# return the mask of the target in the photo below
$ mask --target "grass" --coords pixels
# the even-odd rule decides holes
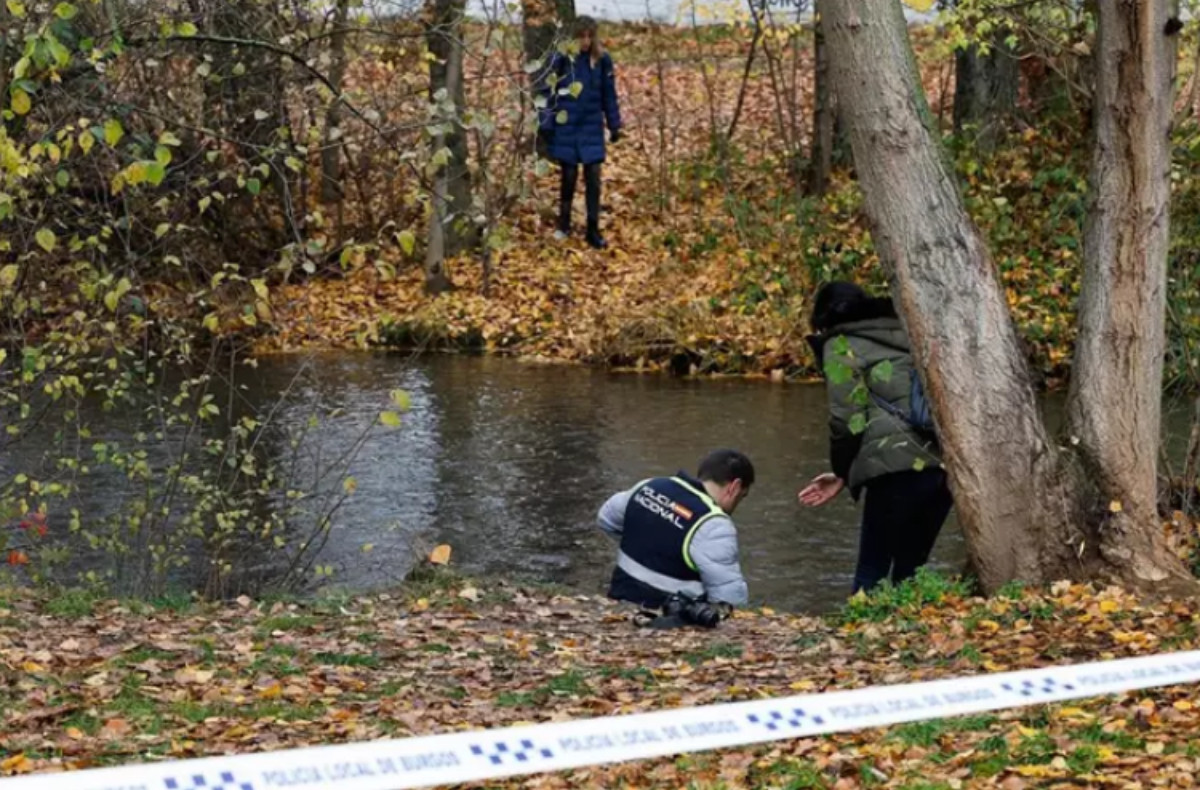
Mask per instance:
[[[165,661],[173,661],[179,654],[155,648],[139,647],[124,653],[117,661],[121,666],[132,666],[152,660]]]
[[[381,662],[378,656],[374,654],[322,652],[315,655],[314,659],[321,664],[332,666],[368,668],[374,669],[379,667]]]
[[[320,621],[318,617],[311,615],[288,614],[269,617],[263,620],[259,627],[259,632],[265,635],[269,635],[278,632],[292,632],[309,630],[315,627]]]
[[[894,727],[888,739],[899,741],[908,746],[919,746],[927,749],[936,746],[943,736],[966,732],[986,732],[998,723],[999,719],[995,715],[983,714],[950,719],[934,719],[904,724]]]
[[[545,704],[555,697],[578,697],[591,694],[592,690],[584,675],[576,670],[571,670],[563,674],[553,677],[547,683],[532,690],[520,692],[504,691],[497,696],[495,703],[498,707],[520,707]]]
[[[74,619],[92,616],[99,599],[98,595],[78,587],[61,591],[49,599],[45,605],[45,610],[50,614],[57,617]]]
[[[325,706],[318,704],[301,704],[286,702],[255,702],[244,705],[229,703],[203,703],[192,701],[173,703],[168,710],[171,714],[193,724],[201,723],[209,719],[223,718],[249,720],[272,719],[282,721],[310,721],[318,719],[325,713]]]
[[[1105,745],[1119,750],[1136,751],[1141,752],[1145,747],[1145,740],[1122,730],[1118,730],[1111,732],[1106,732],[1101,724],[1097,722],[1078,729],[1073,732],[1075,738],[1088,743]]]
[[[868,594],[862,594],[852,597],[839,612],[831,616],[834,624],[841,626],[901,620],[914,621],[923,607],[941,605],[950,599],[968,598],[974,592],[974,583],[967,579],[946,577],[923,568],[914,577],[896,586],[886,582]]]
[[[684,660],[694,666],[718,659],[733,660],[741,658],[743,654],[743,648],[739,645],[722,642],[717,642],[701,650],[684,654]]]

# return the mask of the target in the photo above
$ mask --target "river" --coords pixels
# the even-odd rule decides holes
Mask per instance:
[[[746,573],[754,602],[792,611],[829,611],[847,597],[856,555],[857,511],[847,495],[821,511],[802,510],[794,499],[799,484],[827,468],[826,400],[822,386],[733,379],[681,379],[488,357],[351,353],[266,357],[236,374],[237,389],[217,389],[218,404],[234,398],[280,426],[309,429],[295,454],[300,486],[329,470],[370,426],[377,425],[348,466],[357,488],[336,512],[320,561],[333,575],[318,579],[306,573],[309,591],[326,585],[356,592],[397,585],[430,548],[443,542],[453,547],[452,565],[467,574],[562,583],[584,593],[603,593],[615,550],[593,523],[604,498],[647,477],[691,469],[712,448],[727,446],[745,451],[755,463],[758,481],[736,515]],[[128,508],[145,487],[98,463],[79,483],[74,501],[87,523]],[[278,578],[281,554],[260,540],[245,545],[221,594],[254,593]],[[92,441],[128,444],[138,428],[130,411],[85,410],[84,419],[94,427]],[[953,518],[939,537],[933,567],[955,573],[964,566],[964,544]],[[172,574],[180,586],[203,586],[209,557],[189,545],[190,561]],[[21,442],[6,455],[0,475],[32,471],[37,440]],[[377,426],[396,388],[408,392],[412,405],[397,430]],[[1188,422],[1185,408],[1168,416],[1171,454],[1180,456]],[[176,436],[148,445],[148,463],[159,470],[169,463]],[[72,573],[111,563],[111,555],[81,550],[71,559]],[[292,451],[273,428],[263,443],[277,459],[291,459]],[[128,576],[146,552],[126,549],[117,567]],[[52,536],[63,534],[65,505],[55,505],[51,514]],[[341,495],[342,477],[334,475],[310,487]],[[1060,399],[1049,399],[1048,418],[1057,423]]]
[[[755,463],[758,480],[737,515],[745,569],[755,601],[790,610],[827,610],[845,600],[856,554],[857,512],[847,496],[820,511],[802,510],[794,499],[798,483],[827,468],[827,413],[823,387],[809,384],[776,384],[736,379],[690,380],[482,357],[331,354],[306,357],[267,358],[244,380],[250,394],[261,398],[283,391],[300,372],[304,383],[288,410],[292,421],[304,420],[313,408],[344,410],[342,415],[316,429],[310,440],[334,454],[386,407],[390,389],[403,387],[413,399],[401,430],[377,434],[363,449],[352,471],[359,486],[338,517],[325,559],[336,567],[332,583],[356,590],[388,585],[402,579],[411,563],[413,545],[451,544],[454,565],[469,574],[525,577],[567,584],[583,592],[602,593],[611,567],[614,547],[594,526],[595,512],[607,496],[644,478],[694,467],[707,450],[725,445],[745,451]],[[951,522],[935,549],[935,566],[958,571],[965,555],[959,532]]]

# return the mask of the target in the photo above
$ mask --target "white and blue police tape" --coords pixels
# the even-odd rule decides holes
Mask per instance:
[[[394,790],[477,781],[803,737],[1187,683],[1200,681],[1200,650],[1023,671],[643,713],[379,741],[0,779],[0,790],[276,790],[281,789]]]

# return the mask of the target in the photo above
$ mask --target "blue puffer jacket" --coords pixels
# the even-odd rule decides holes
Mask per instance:
[[[544,82],[543,93],[548,105],[540,113],[540,128],[550,135],[548,150],[551,158],[562,164],[568,165],[597,163],[605,160],[605,123],[609,130],[619,130],[621,125],[612,58],[605,52],[594,67],[589,55],[582,53],[572,57],[560,53],[555,55],[548,73],[559,77],[552,88],[550,77]],[[570,88],[575,81],[582,85],[578,96],[572,96]]]

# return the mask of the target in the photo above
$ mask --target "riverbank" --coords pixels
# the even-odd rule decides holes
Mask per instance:
[[[4,735],[0,737],[0,769],[3,775],[389,737],[631,712],[1200,648],[1200,617],[1193,603],[1147,604],[1118,591],[1062,585],[1041,593],[1011,593],[989,601],[970,597],[964,586],[933,577],[857,602],[827,620],[762,611],[742,613],[715,632],[652,633],[633,629],[626,611],[606,601],[510,583],[470,580],[439,572],[423,574],[394,593],[307,603],[237,601],[217,607],[170,600],[156,606],[95,600],[78,593],[48,597],[9,591],[0,596],[0,669]],[[1200,765],[1200,705],[1189,687],[841,735],[491,783],[488,787],[791,788],[1028,786],[1039,785],[1190,786]]]
[[[558,180],[552,165],[539,175],[522,170],[518,194],[488,250],[490,274],[486,281],[480,255],[466,255],[446,262],[453,290],[435,296],[425,293],[421,231],[346,248],[339,264],[272,286],[272,321],[257,345],[260,353],[349,347],[456,348],[527,357],[698,374],[718,373],[803,378],[819,373],[805,339],[812,298],[821,283],[841,277],[882,289],[884,279],[848,160],[841,160],[824,195],[812,195],[790,174],[807,155],[806,133],[786,145],[776,124],[780,98],[765,66],[745,71],[747,37],[737,28],[715,28],[702,34],[627,27],[614,30],[610,48],[619,66],[625,139],[610,147],[604,171],[603,225],[611,249],[596,253],[576,238],[564,243],[553,240]],[[967,140],[952,136],[953,60],[945,42],[920,30],[913,36],[928,98],[956,159],[968,208],[988,239],[1033,366],[1050,387],[1065,376],[1071,352],[1089,147],[1080,124],[1052,118],[1036,128],[1024,126],[984,159]],[[800,118],[811,112],[812,85],[801,78],[793,98]],[[802,41],[793,52],[800,75],[812,69],[812,49]],[[731,138],[718,142],[737,104],[744,113]],[[583,227],[582,195],[575,206],[575,229]],[[1175,297],[1188,305],[1195,295],[1182,285]],[[1181,198],[1181,224],[1192,205]]]

